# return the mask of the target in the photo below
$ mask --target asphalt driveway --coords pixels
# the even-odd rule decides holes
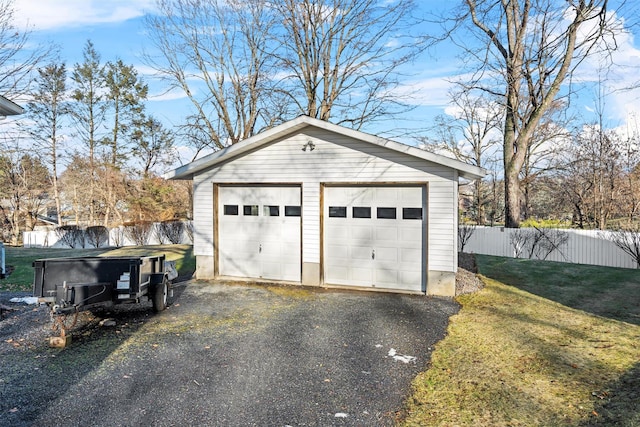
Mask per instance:
[[[1,425],[76,426],[293,426],[392,425],[409,391],[411,381],[417,373],[426,369],[434,344],[444,337],[449,317],[459,309],[453,300],[417,296],[243,285],[226,285],[192,281],[178,287],[172,306],[159,315],[153,315],[148,305],[97,313],[84,328],[78,330],[71,345],[63,350],[47,348],[44,342],[11,346],[6,335],[2,334],[0,378]],[[114,326],[98,326],[104,317],[115,320]],[[37,322],[24,328],[44,328]]]

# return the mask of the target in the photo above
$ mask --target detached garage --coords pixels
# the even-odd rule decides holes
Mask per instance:
[[[349,287],[437,295],[454,295],[457,257],[458,178],[477,179],[483,176],[483,169],[416,148],[304,116],[295,119],[172,171],[166,176],[171,179],[192,179],[194,186],[194,252],[197,262],[196,276],[200,279],[243,278],[284,282],[313,286]]]

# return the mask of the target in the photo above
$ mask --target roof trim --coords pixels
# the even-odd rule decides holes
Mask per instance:
[[[458,171],[460,176],[469,179],[477,179],[487,175],[484,169],[444,156],[436,154],[414,147],[387,139],[327,122],[307,116],[300,116],[294,119],[260,133],[240,142],[227,147],[166,173],[164,177],[168,179],[193,179],[194,175],[203,170],[211,167],[228,159],[256,149],[283,136],[297,131],[306,127],[311,126],[353,138],[441,165],[449,167]]]
[[[5,97],[0,94],[0,116],[4,116],[17,115],[22,114],[24,111],[23,107],[22,107]]]

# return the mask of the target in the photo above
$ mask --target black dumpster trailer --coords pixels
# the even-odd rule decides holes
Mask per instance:
[[[48,304],[55,314],[67,314],[100,306],[127,303],[138,303],[144,296],[151,300],[154,311],[158,312],[166,309],[168,296],[171,291],[171,282],[177,275],[172,263],[165,263],[165,255],[155,256],[121,257],[85,257],[40,259],[33,262],[34,272],[33,294],[41,302]]]

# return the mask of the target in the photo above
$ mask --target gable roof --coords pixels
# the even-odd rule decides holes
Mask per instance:
[[[22,114],[24,110],[21,106],[0,95],[0,116],[5,116]]]
[[[166,173],[164,177],[168,179],[191,179],[200,172],[225,161],[256,149],[286,135],[297,132],[307,127],[314,127],[339,134],[405,154],[457,170],[460,176],[469,179],[476,179],[481,178],[486,174],[484,169],[444,156],[435,154],[418,148],[334,124],[307,116],[300,116],[294,119],[260,133],[240,142],[227,147]]]

